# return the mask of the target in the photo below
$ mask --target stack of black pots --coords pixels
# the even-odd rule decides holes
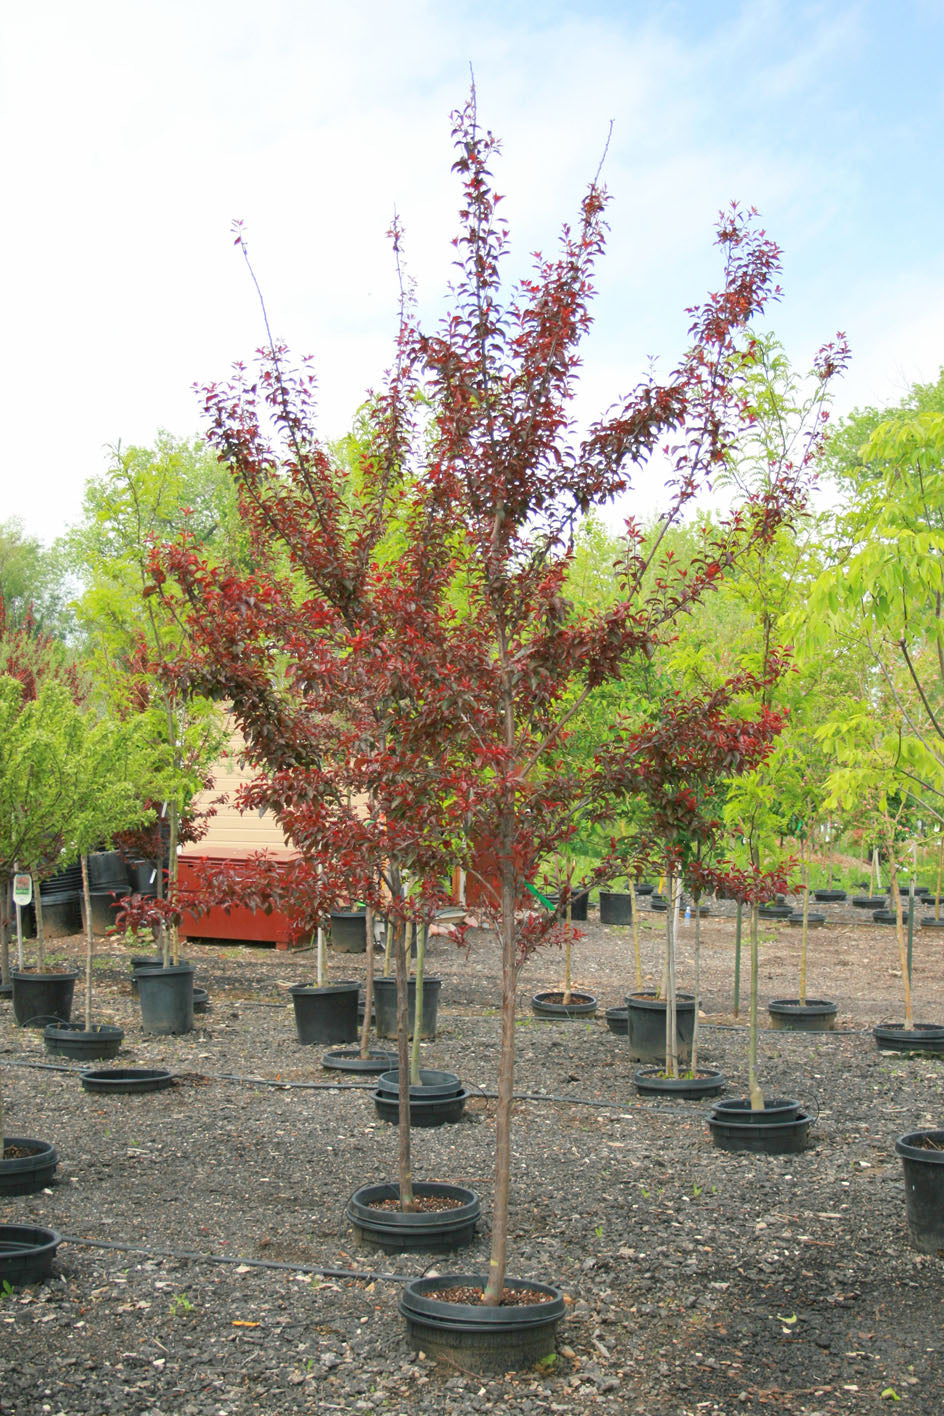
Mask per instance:
[[[81,865],[77,862],[39,884],[43,915],[44,932],[48,938],[65,937],[81,931]]]
[[[91,911],[91,924],[93,932],[103,934],[115,926],[115,911],[123,897],[131,892],[131,883],[127,866],[118,851],[100,851],[88,855],[88,865]]]

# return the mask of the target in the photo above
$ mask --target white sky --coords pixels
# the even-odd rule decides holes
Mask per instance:
[[[391,357],[397,287],[385,232],[395,207],[405,224],[407,260],[425,309],[435,311],[449,276],[459,188],[451,174],[450,111],[463,103],[474,66],[481,120],[504,140],[495,175],[513,231],[509,275],[525,272],[531,250],[550,251],[597,166],[611,118],[615,126],[604,175],[611,194],[609,248],[599,272],[595,328],[585,350],[581,411],[595,414],[638,381],[651,354],[670,369],[684,346],[685,310],[716,285],[719,263],[711,243],[716,212],[733,198],[760,209],[766,230],[784,247],[784,299],[768,320],[801,367],[837,328],[847,331],[855,358],[836,408],[895,401],[913,379],[934,380],[944,359],[944,182],[942,178],[944,7],[936,0],[812,3],[808,0],[542,0],[542,4],[459,0],[256,0],[40,0],[16,7],[6,0],[0,54],[5,218],[0,233],[6,314],[2,348],[3,486],[0,521],[16,515],[48,541],[78,515],[85,478],[104,470],[108,443],[149,443],[160,426],[186,436],[201,430],[194,384],[221,378],[264,339],[257,301],[229,230],[242,217],[276,333],[317,362],[325,436],[338,436]]]

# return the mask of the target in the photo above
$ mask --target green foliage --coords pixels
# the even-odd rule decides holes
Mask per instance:
[[[37,538],[27,535],[21,522],[15,517],[0,523],[0,598],[5,604],[8,626],[21,627],[30,619],[38,627],[59,638],[65,637],[71,623],[71,617],[66,605],[67,593],[63,561],[57,549],[46,549]]]

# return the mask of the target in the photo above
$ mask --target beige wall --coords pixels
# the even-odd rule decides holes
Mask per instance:
[[[214,788],[197,798],[197,809],[203,809],[223,797],[223,801],[216,804],[216,814],[210,818],[208,831],[198,845],[187,848],[187,855],[196,855],[219,847],[258,850],[283,850],[288,847],[285,838],[271,811],[260,817],[256,810],[242,814],[236,810],[233,800],[239,787],[251,780],[252,773],[240,767],[239,758],[243,740],[234,728],[228,752],[213,766]]]

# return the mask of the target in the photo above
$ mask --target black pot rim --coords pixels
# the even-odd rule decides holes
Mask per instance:
[[[939,1034],[944,1040],[944,1024],[938,1023],[916,1022],[910,1030],[904,1022],[885,1022],[873,1027],[873,1035],[878,1038],[881,1034],[888,1034],[896,1039],[913,1040],[918,1033],[925,1038]]]
[[[154,977],[178,977],[188,973],[192,975],[196,972],[195,965],[180,963],[175,965],[140,968],[133,970],[139,979]]]
[[[17,1285],[34,1282],[48,1275],[52,1261],[63,1238],[57,1231],[42,1226],[12,1223],[1,1223],[0,1228],[0,1280]]]
[[[730,1098],[714,1103],[710,1112],[711,1119],[743,1127],[764,1127],[788,1124],[797,1117],[804,1114],[802,1103],[794,1100],[778,1098],[766,1102],[762,1109],[755,1111],[751,1106],[750,1098]]]
[[[5,1135],[3,1139],[3,1149],[7,1146],[16,1146],[22,1148],[29,1148],[29,1153],[24,1156],[5,1158],[0,1151],[0,1174],[9,1175],[18,1171],[35,1169],[39,1166],[55,1166],[58,1162],[58,1153],[52,1143],[39,1139]]]
[[[901,1135],[896,1141],[895,1148],[898,1155],[909,1159],[937,1166],[944,1166],[944,1129],[924,1128]],[[930,1139],[941,1145],[942,1149],[937,1151],[926,1149],[917,1143],[923,1139]]]
[[[378,1231],[408,1229],[421,1231],[452,1228],[466,1225],[481,1213],[481,1202],[476,1192],[470,1188],[444,1182],[416,1181],[412,1186],[417,1195],[446,1197],[460,1199],[461,1203],[449,1210],[406,1212],[398,1210],[379,1210],[372,1208],[371,1202],[375,1200],[395,1199],[399,1198],[399,1184],[395,1182],[383,1182],[359,1187],[350,1197],[346,1211],[348,1219],[357,1224],[365,1222]]]
[[[127,1095],[165,1089],[173,1084],[173,1074],[164,1069],[118,1068],[83,1070],[79,1075],[84,1090],[91,1093],[109,1093],[117,1095]]]
[[[666,998],[659,998],[655,992],[644,992],[625,996],[625,1005],[628,1009],[633,1007],[661,1011],[665,1011],[667,1004]],[[694,995],[686,993],[676,993],[676,1011],[694,1012]]]
[[[656,1066],[639,1068],[634,1074],[634,1086],[642,1094],[677,1096],[683,1099],[700,1099],[714,1094],[726,1085],[726,1078],[720,1070],[709,1068],[699,1068],[696,1077],[667,1078],[661,1075],[663,1068]]]
[[[93,1024],[87,1029],[83,1023],[60,1020],[47,1025],[44,1031],[46,1035],[62,1035],[70,1037],[75,1037],[77,1033],[88,1037],[93,1035],[101,1040],[110,1039],[116,1037],[123,1038],[124,1034],[122,1029],[116,1025],[104,1024]]]
[[[292,986],[288,992],[293,996],[327,996],[359,990],[360,985],[355,980],[342,980],[331,984],[319,985],[300,983]]]
[[[445,1331],[513,1332],[557,1322],[564,1316],[565,1304],[561,1290],[555,1286],[536,1281],[505,1278],[505,1287],[540,1291],[548,1295],[548,1302],[505,1307],[486,1307],[480,1304],[453,1303],[446,1300],[426,1296],[432,1290],[453,1287],[472,1287],[484,1290],[487,1284],[487,1275],[442,1274],[436,1277],[427,1277],[411,1280],[401,1290],[398,1307],[401,1315],[427,1322],[431,1320]]]
[[[28,981],[52,982],[62,980],[79,980],[79,969],[41,972],[27,967],[23,969],[11,969],[11,982],[20,979]]]
[[[838,1013],[838,1004],[832,1000],[824,999],[807,999],[804,1003],[797,999],[784,998],[769,1001],[768,1006],[769,1013],[775,1011],[790,1015],[808,1016],[812,1014],[821,1015],[834,1015]]]
[[[361,1057],[359,1047],[352,1046],[329,1050],[322,1057],[322,1067],[354,1073],[376,1074],[388,1071],[397,1063],[397,1054],[384,1049],[370,1048],[366,1058]]]
[[[464,1088],[459,1075],[442,1070],[428,1069],[420,1069],[420,1083],[410,1085],[411,1106],[418,1102],[457,1097]],[[397,1066],[379,1075],[378,1080],[378,1091],[386,1097],[391,1097],[395,1099],[399,1096],[399,1067]]]
[[[572,991],[570,1003],[551,1001],[551,994],[563,995],[563,989],[552,989],[533,994],[531,1002],[532,1010],[536,1015],[551,1018],[571,1018],[590,1017],[596,1012],[598,1004],[595,995],[580,991]]]

